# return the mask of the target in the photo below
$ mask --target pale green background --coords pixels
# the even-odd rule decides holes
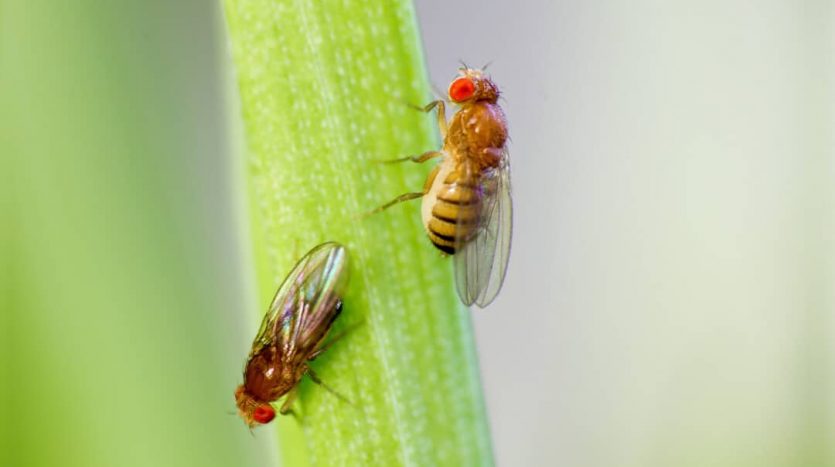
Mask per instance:
[[[255,326],[248,269],[242,259],[241,228],[235,208],[241,204],[227,123],[232,119],[225,101],[227,73],[221,66],[225,48],[219,7],[210,2],[187,1],[123,2],[22,0],[0,4],[0,153],[3,159],[2,271],[11,273],[3,277],[3,345],[1,466],[238,466],[267,464],[274,437],[267,428],[253,438],[236,415],[233,394]]]
[[[751,466],[834,465],[833,304],[833,8],[828,2],[449,2],[421,0],[417,4],[433,81],[443,89],[461,58],[477,66],[492,59],[491,72],[504,90],[511,128],[516,229],[508,279],[497,303],[473,317],[499,465],[634,466],[704,465]],[[269,430],[251,437],[234,415],[232,394],[254,325],[251,283],[239,205],[243,205],[234,157],[236,112],[227,102],[229,84],[221,17],[212,2],[60,2],[9,0],[0,3],[0,119],[2,383],[0,465],[156,466],[265,465],[273,457]]]

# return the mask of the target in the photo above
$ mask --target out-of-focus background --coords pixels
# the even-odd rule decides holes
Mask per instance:
[[[0,254],[3,266],[2,359],[0,434],[0,466],[225,466],[274,465],[272,430],[258,430],[253,439],[236,415],[233,395],[256,323],[251,275],[245,261],[241,178],[234,154],[238,119],[228,94],[233,87],[225,47],[225,32],[219,4],[194,0],[128,2],[13,0],[0,3],[0,146],[3,200]]]
[[[506,286],[491,308],[474,311],[481,368],[498,465],[593,466],[835,466],[835,319],[834,264],[835,160],[835,15],[831,2],[536,2],[416,1],[431,79],[443,90],[462,59],[475,67],[492,60],[489,70],[503,90],[511,129],[515,216],[514,244]],[[254,326],[242,220],[234,101],[219,6],[194,0],[131,2],[15,0],[0,3],[0,146],[2,339],[1,465],[265,465],[274,457],[269,430],[250,436],[233,415],[232,393]]]
[[[499,465],[630,466],[794,466],[835,465],[835,292],[834,284],[835,146],[835,13],[831,2],[741,1],[719,2],[499,2],[419,0],[417,7],[432,79],[444,90],[461,58],[473,67],[492,61],[489,70],[504,91],[511,132],[515,226],[510,266],[504,289],[493,306],[474,315],[482,374]]]

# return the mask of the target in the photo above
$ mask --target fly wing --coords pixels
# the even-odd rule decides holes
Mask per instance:
[[[278,289],[253,344],[251,356],[257,353],[265,346],[274,346],[280,355],[281,361],[305,360],[316,348],[327,333],[332,323],[341,310],[341,300],[347,281],[348,264],[346,248],[336,243],[330,242],[315,247],[299,261]]]
[[[482,198],[475,226],[467,224],[468,220],[461,218],[457,219],[455,264],[456,286],[461,300],[468,306],[474,303],[483,308],[490,304],[499,292],[504,279],[509,257],[512,229],[512,203],[510,189],[510,171],[507,154],[503,154],[503,164],[477,177],[479,181],[476,188]]]

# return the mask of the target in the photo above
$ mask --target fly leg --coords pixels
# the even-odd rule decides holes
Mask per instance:
[[[445,104],[444,100],[439,99],[431,102],[423,107],[416,107],[416,109],[427,113],[430,112],[437,107],[438,111],[438,123],[440,132],[442,139],[446,140],[447,128],[448,128],[445,111]]]
[[[442,139],[446,138],[448,126],[445,111],[445,101],[440,99],[431,102],[424,107],[410,105],[410,107],[420,111],[428,113],[437,107],[438,111],[437,117],[439,129]],[[412,161],[417,163],[421,163],[437,157],[443,156],[442,151],[428,151],[420,155],[380,161],[383,163],[394,163],[408,161]]]
[[[362,324],[362,322],[359,322],[348,327],[329,339],[311,354],[308,358],[309,362],[313,360],[326,351],[338,341]]]
[[[408,156],[400,158],[388,160],[383,160],[378,162],[389,164],[398,163],[400,162],[411,161],[417,163],[422,163],[429,160],[434,158],[443,156],[443,153],[440,151],[427,151],[422,154],[414,156]]]
[[[292,405],[296,398],[297,394],[297,390],[295,388],[288,392],[286,397],[279,410],[280,414],[285,415],[289,414],[293,416],[299,422],[299,416],[292,410]]]
[[[449,102],[446,97],[447,93],[443,91],[441,87],[437,85],[437,83],[432,82],[431,85],[432,90],[434,95],[440,100],[445,100],[443,101]]]
[[[376,208],[368,212],[362,217],[366,217],[380,212],[390,207],[399,203],[423,197],[424,193],[420,192],[420,193],[414,192],[416,193],[407,193],[399,196],[393,200],[388,202],[381,206]]]
[[[421,198],[429,192],[440,169],[440,165],[436,165],[430,173],[424,185],[423,192],[419,192],[407,193],[399,196],[393,200],[363,215],[364,218],[382,211],[396,204],[414,199]]]
[[[324,383],[316,374],[312,369],[313,368],[307,367],[307,374],[313,382],[322,387],[342,401],[349,405],[354,406],[347,398],[343,396],[338,392]]]

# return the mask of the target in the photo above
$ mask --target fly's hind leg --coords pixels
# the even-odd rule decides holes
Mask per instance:
[[[364,216],[365,217],[378,213],[394,205],[407,201],[423,197],[424,193],[420,192],[420,193],[414,192],[416,193],[407,193],[399,196],[391,201],[388,202],[381,206],[376,208],[371,211],[367,212]]]
[[[324,383],[312,369],[313,368],[307,367],[307,374],[313,382],[322,387],[342,401],[352,406],[354,405],[345,397],[335,390]]]
[[[328,341],[320,345],[308,358],[309,361],[313,360],[326,351],[337,342],[348,334],[362,324],[362,322],[358,322],[360,323],[353,324],[332,337],[329,338]]]
[[[407,193],[399,196],[393,200],[365,214],[363,217],[366,217],[382,211],[396,204],[407,201],[423,197],[427,193],[429,192],[440,169],[440,165],[436,165],[430,173],[426,181],[422,192]]]

